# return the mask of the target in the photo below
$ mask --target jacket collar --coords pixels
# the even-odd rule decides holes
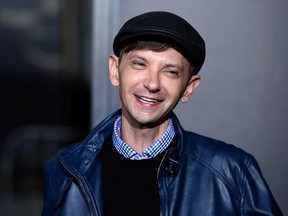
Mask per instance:
[[[83,141],[75,145],[69,147],[60,154],[60,159],[63,165],[65,163],[65,167],[70,169],[71,172],[79,173],[79,172],[83,174],[89,172],[89,169],[95,160],[97,160],[101,149],[106,139],[110,136],[112,136],[113,127],[116,119],[121,113],[121,108],[107,117],[95,127]],[[168,156],[170,161],[178,161],[183,148],[183,130],[177,117],[173,112],[172,119],[175,131],[178,141],[174,146],[170,148]]]
[[[77,172],[74,174],[84,173],[88,172],[91,164],[93,164],[93,161],[98,159],[99,154],[105,141],[108,137],[112,135],[113,128],[114,122],[121,112],[122,111],[118,110],[107,117],[96,126],[82,142],[72,145],[63,151],[60,155],[60,159],[61,163],[65,165],[65,168],[70,169],[71,172]]]

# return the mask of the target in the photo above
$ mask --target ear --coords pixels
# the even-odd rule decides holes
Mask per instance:
[[[198,74],[193,76],[192,76],[186,87],[186,88],[181,98],[181,102],[184,103],[188,102],[188,101],[190,98],[192,94],[199,85],[201,80],[201,78]]]
[[[118,66],[119,59],[115,54],[111,54],[109,58],[109,74],[110,80],[113,86],[118,86],[119,84],[119,64]]]

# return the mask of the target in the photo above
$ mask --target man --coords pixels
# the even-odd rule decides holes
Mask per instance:
[[[80,143],[65,148],[53,159],[48,162],[45,168],[45,183],[43,215],[99,215],[142,216],[161,215],[165,216],[212,215],[282,215],[282,214],[267,185],[254,158],[240,149],[216,140],[186,131],[182,128],[173,111],[178,102],[187,102],[200,82],[199,72],[205,60],[205,43],[197,31],[187,22],[176,15],[166,12],[149,12],[135,17],[125,23],[114,39],[113,48],[114,53],[109,58],[110,79],[113,86],[118,86],[122,108],[106,118]]]

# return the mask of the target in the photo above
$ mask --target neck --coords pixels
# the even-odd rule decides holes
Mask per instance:
[[[164,134],[168,127],[169,121],[169,119],[168,119],[160,125],[152,128],[144,127],[133,127],[122,115],[122,123],[121,138],[132,148],[137,152],[140,153],[147,149],[150,146],[156,141]]]

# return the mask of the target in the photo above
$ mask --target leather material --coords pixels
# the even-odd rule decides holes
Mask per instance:
[[[281,216],[282,214],[262,175],[259,167],[253,156],[234,146],[226,143],[183,130],[176,116],[173,114],[173,121],[176,134],[178,138],[178,144],[168,149],[166,154],[159,168],[158,180],[161,204],[161,216],[184,216],[195,215],[199,216],[226,215],[251,215],[255,216],[262,215]],[[101,162],[100,152],[105,139],[111,135],[114,122],[121,111],[117,111],[103,121],[80,143],[68,147],[59,152],[57,156],[49,161],[45,167],[44,205],[42,215],[92,215],[103,216]]]

